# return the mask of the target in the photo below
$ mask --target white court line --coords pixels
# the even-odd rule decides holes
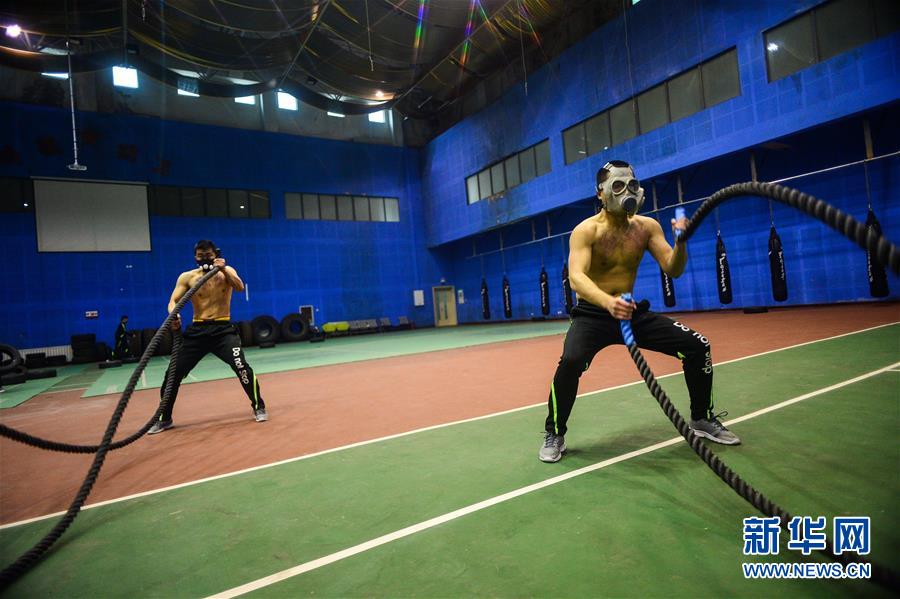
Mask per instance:
[[[200,484],[317,457],[337,452],[452,426],[473,422],[517,412],[547,406],[546,402],[542,402],[475,417],[430,426],[358,442],[292,458],[178,484],[124,496],[83,506],[82,510],[90,509]],[[827,341],[899,324],[900,321],[798,344],[713,364],[720,366],[820,342]],[[0,525],[0,530],[63,515],[64,511],[57,512],[15,522]],[[580,394],[575,397],[580,398],[616,390],[644,383],[643,378],[632,382]],[[656,377],[657,380],[683,374],[680,371]]]
[[[314,560],[299,565],[243,585],[226,590],[210,597],[217,599],[227,599],[239,596],[319,568],[383,545],[521,496],[618,463],[682,442],[683,438],[679,436],[674,438],[630,452],[530,485],[488,499],[416,524]],[[724,424],[730,425],[751,419],[831,391],[859,382],[900,366],[900,362],[827,387],[793,398],[729,421]]]

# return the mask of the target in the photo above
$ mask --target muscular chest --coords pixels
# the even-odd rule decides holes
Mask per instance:
[[[627,231],[615,231],[605,230],[598,233],[592,248],[592,268],[608,269],[615,267],[635,267],[640,263],[648,242],[648,234],[635,222]]]
[[[232,288],[226,283],[224,274],[218,273],[195,293],[193,300],[202,303],[212,302],[227,297]],[[195,285],[203,275],[196,275],[190,279],[190,286]]]

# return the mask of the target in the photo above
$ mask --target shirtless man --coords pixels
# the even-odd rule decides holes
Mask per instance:
[[[177,357],[172,395],[159,419],[147,433],[156,434],[173,427],[172,413],[180,383],[205,355],[212,353],[232,367],[250,400],[256,422],[263,422],[268,420],[265,404],[261,396],[258,382],[244,355],[237,329],[230,321],[230,303],[233,290],[242,291],[245,287],[235,269],[225,264],[225,260],[218,256],[215,244],[208,240],[199,240],[195,246],[195,258],[198,268],[183,273],[179,276],[168,305],[170,314],[181,298],[207,271],[216,266],[222,269],[201,287],[191,298],[194,313],[193,322],[183,334],[183,345]],[[176,316],[172,324],[175,329],[181,329],[180,317]],[[167,379],[159,391],[162,398]]]
[[[682,324],[648,310],[650,302],[632,303],[621,299],[622,293],[632,293],[638,267],[647,250],[670,277],[682,275],[687,259],[685,244],[677,240],[674,249],[667,243],[659,223],[651,218],[636,215],[643,200],[643,191],[630,165],[622,161],[611,161],[598,171],[596,193],[602,204],[600,212],[580,223],[571,234],[568,266],[571,286],[578,296],[558,367],[551,385],[545,429],[545,439],[539,453],[540,461],[558,462],[566,450],[565,439],[566,425],[575,401],[579,379],[599,350],[611,344],[624,344],[618,320],[631,320],[635,338],[639,347],[681,358],[690,396],[691,412],[690,426],[696,434],[722,444],[736,445],[741,441],[720,423],[712,405],[712,363],[708,339]],[[677,222],[672,220],[673,231],[683,230],[688,222],[683,218]]]

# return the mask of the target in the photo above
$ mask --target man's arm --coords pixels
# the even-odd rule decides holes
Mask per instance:
[[[618,319],[629,319],[634,306],[620,298],[612,296],[598,287],[588,274],[591,263],[591,254],[594,238],[593,223],[582,223],[575,228],[570,237],[570,251],[568,263],[569,269],[569,279],[571,287],[579,296],[592,304],[606,309],[613,316]]]
[[[227,266],[226,267],[224,259],[221,258],[214,261],[214,266],[220,266],[225,277],[230,286],[235,290],[239,292],[244,290],[245,287],[243,282],[233,267]]]
[[[173,291],[168,304],[168,312],[171,313],[178,302],[190,288],[189,283],[190,273],[185,272],[178,277],[175,288]]]
[[[646,221],[650,230],[650,237],[648,243],[648,249],[665,273],[674,278],[678,277],[683,273],[687,259],[686,245],[682,242],[676,241],[674,251],[666,240],[660,225],[656,220],[649,217]],[[682,222],[673,225],[682,230],[687,220],[682,218]]]

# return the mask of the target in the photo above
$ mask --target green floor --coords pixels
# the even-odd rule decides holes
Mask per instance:
[[[245,353],[256,374],[278,372],[320,366],[407,355],[565,333],[568,328],[568,320],[438,328],[333,338],[321,343],[285,343],[269,349],[247,348]],[[89,397],[123,391],[134,369],[132,364],[108,370],[88,388],[82,397]],[[211,355],[203,359],[185,380],[185,384],[233,377],[230,367]],[[168,356],[151,359],[137,388],[160,387],[168,363]]]
[[[633,385],[579,399],[567,438],[571,452],[558,465],[542,464],[536,458],[544,414],[541,407],[432,430],[89,510],[81,514],[63,540],[35,569],[10,589],[10,596],[123,597],[197,597],[223,591],[510,491],[675,437],[673,429],[643,386]],[[389,597],[530,596],[733,596],[766,597],[879,595],[879,588],[857,581],[746,581],[741,574],[741,519],[755,512],[706,468],[682,442],[530,493],[256,591],[259,596]],[[898,372],[888,372],[733,425],[745,444],[739,447],[715,447],[715,451],[750,483],[798,516],[871,515],[873,559],[892,566],[900,563],[900,525],[896,500],[900,487]],[[899,362],[898,325],[718,366],[716,372],[717,404],[734,418]],[[0,562],[8,564],[53,525],[50,520],[0,530]],[[681,410],[688,406],[682,378],[666,377],[661,382]],[[806,561],[800,554],[783,548],[775,562]]]
[[[70,379],[79,378],[89,365],[81,364],[61,367],[56,367],[57,376],[52,378],[32,380],[20,384],[4,386],[4,391],[0,396],[0,409],[15,407],[37,395],[53,388]]]

